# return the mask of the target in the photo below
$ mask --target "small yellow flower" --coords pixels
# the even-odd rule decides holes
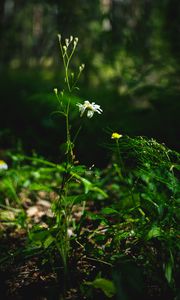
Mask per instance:
[[[113,139],[118,139],[122,137],[122,135],[116,132],[114,132],[111,137]]]
[[[0,160],[0,170],[7,170],[8,169],[8,165],[6,164],[7,163],[2,160]]]

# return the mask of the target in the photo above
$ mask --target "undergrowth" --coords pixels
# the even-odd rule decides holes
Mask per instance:
[[[154,140],[143,137],[127,137],[115,132],[109,135],[109,142],[106,146],[107,151],[111,151],[111,159],[108,166],[103,169],[98,169],[94,166],[89,168],[80,164],[75,155],[75,143],[81,127],[77,131],[73,138],[71,133],[70,114],[78,106],[81,118],[85,113],[90,120],[96,113],[101,115],[102,111],[99,105],[87,100],[82,103],[76,103],[72,94],[77,90],[76,85],[84,68],[83,63],[79,68],[78,72],[74,74],[70,69],[70,63],[79,39],[71,37],[65,40],[65,46],[59,36],[61,54],[65,70],[65,88],[59,92],[57,88],[54,89],[59,105],[58,113],[64,117],[66,126],[66,140],[64,144],[65,153],[62,162],[58,163],[51,162],[35,154],[30,157],[23,154],[10,151],[6,153],[8,166],[2,163],[0,170],[0,230],[1,240],[11,232],[23,232],[23,243],[19,246],[12,247],[2,245],[0,262],[2,267],[6,268],[20,260],[28,260],[35,256],[39,258],[41,267],[48,266],[57,276],[57,280],[62,283],[58,291],[62,299],[68,299],[67,293],[73,289],[76,295],[73,299],[105,299],[109,298],[125,300],[138,299],[179,299],[178,283],[179,273],[179,259],[178,255],[180,248],[178,226],[180,217],[179,206],[179,180],[180,158],[179,154]]]

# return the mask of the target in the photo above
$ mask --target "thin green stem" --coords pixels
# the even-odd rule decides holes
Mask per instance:
[[[81,131],[82,126],[80,126],[75,135],[73,139],[73,144],[74,144],[78,136],[80,131]]]
[[[107,265],[111,267],[114,265],[110,263],[102,260],[89,257],[86,257],[87,259],[93,261]]]
[[[123,162],[122,159],[119,145],[119,141],[120,140],[116,139],[117,150],[119,158],[120,164],[120,170],[121,178],[123,178],[122,172],[124,168],[123,166]]]
[[[74,45],[74,46],[71,53],[69,57],[68,56],[67,54],[68,60],[67,61],[65,70],[66,78],[67,83],[70,94],[72,91],[72,87],[70,85],[68,71],[70,62],[75,51],[76,47],[76,45]]]
[[[72,87],[72,92],[76,86],[77,83],[81,74],[81,72],[79,72],[76,79],[73,84]]]
[[[65,71],[65,77],[69,92],[71,92],[71,88],[69,82],[68,71],[68,67],[66,66],[70,64],[68,63],[67,63],[69,58],[68,57],[67,53],[67,49],[66,49],[64,54],[62,45],[61,40],[59,37],[59,43],[61,51],[61,54],[63,59],[63,63]],[[66,63],[65,56],[67,57],[67,61]]]

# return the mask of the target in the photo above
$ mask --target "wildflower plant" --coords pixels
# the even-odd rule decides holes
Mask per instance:
[[[111,140],[112,139],[115,141],[116,145],[116,149],[118,154],[119,166],[116,164],[115,163],[115,168],[117,172],[118,173],[120,178],[123,179],[123,173],[124,169],[123,162],[121,155],[120,147],[119,143],[119,139],[123,137],[123,135],[119,133],[115,132],[113,132],[111,136]]]
[[[72,209],[75,203],[82,201],[82,216],[84,212],[86,195],[90,189],[100,193],[104,198],[106,195],[102,190],[95,186],[81,175],[86,171],[84,166],[77,165],[77,161],[74,152],[74,142],[79,133],[79,129],[73,139],[71,135],[70,116],[71,109],[74,107],[71,101],[74,92],[78,89],[77,84],[81,74],[84,69],[85,65],[81,64],[76,73],[71,71],[71,62],[76,50],[78,43],[78,38],[71,36],[63,40],[60,34],[58,36],[61,57],[62,57],[65,75],[64,85],[64,89],[60,91],[56,88],[54,88],[54,92],[60,107],[59,111],[65,119],[66,131],[66,148],[65,152],[66,158],[63,172],[61,185],[59,191],[59,197],[54,207],[54,211],[56,218],[57,235],[56,236],[56,245],[60,253],[63,262],[65,274],[67,272],[68,266],[68,258],[70,251],[70,240],[74,235],[70,227],[72,227]],[[86,111],[88,118],[93,118],[94,113],[101,114],[102,110],[99,105],[98,105],[93,102],[91,103],[87,100],[82,104],[77,102],[75,107],[79,107],[80,117],[82,117]],[[83,183],[86,192],[82,195],[72,195],[69,188],[70,184],[74,180]]]

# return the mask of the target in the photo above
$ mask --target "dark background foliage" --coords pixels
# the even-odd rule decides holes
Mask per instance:
[[[83,101],[87,99],[101,105],[104,111],[103,115],[95,117],[91,120],[83,120],[84,125],[77,141],[77,156],[81,157],[81,161],[90,164],[95,163],[100,166],[108,163],[108,155],[106,150],[103,146],[110,138],[112,131],[117,131],[125,135],[144,135],[152,137],[174,149],[179,150],[178,133],[180,103],[179,99],[180,93],[179,85],[180,79],[180,38],[180,2],[176,0],[96,0],[92,1],[76,0],[33,1],[1,0],[0,5],[0,95],[1,102],[0,109],[1,113],[0,122],[0,149],[23,147],[29,153],[34,150],[55,160],[61,160],[61,150],[64,137],[64,124],[62,119],[52,113],[58,107],[53,92],[53,87],[62,88],[64,79],[62,62],[60,58],[57,37],[60,32],[65,38],[71,35],[79,37],[78,53],[73,62],[75,68],[84,62],[86,67],[79,83],[80,91],[75,95]],[[71,119],[73,133],[78,128],[80,121],[75,107]]]

